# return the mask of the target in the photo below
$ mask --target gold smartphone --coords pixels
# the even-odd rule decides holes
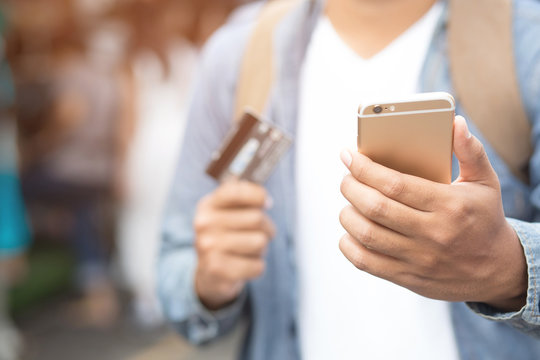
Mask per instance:
[[[455,113],[455,101],[450,94],[442,92],[416,94],[404,99],[399,99],[392,101],[373,102],[359,107],[358,118],[358,151],[378,163],[401,172],[421,177],[437,182],[449,184],[451,180],[453,133],[453,125]]]

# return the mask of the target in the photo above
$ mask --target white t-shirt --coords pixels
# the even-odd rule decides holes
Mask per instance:
[[[343,256],[338,247],[338,241],[345,232],[339,222],[339,211],[348,204],[340,192],[340,183],[347,171],[339,159],[340,150],[346,147],[356,149],[357,121],[356,117],[358,105],[367,98],[382,96],[401,96],[417,92],[421,69],[442,8],[438,2],[418,21],[383,50],[371,58],[363,59],[347,46],[335,31],[327,18],[323,17],[319,20],[306,56],[301,83],[300,113],[297,142],[297,238],[296,248],[299,282],[299,330],[301,351],[304,359],[310,360],[323,359],[375,359],[454,360],[458,357],[447,303],[424,298],[406,289],[358,270]]]

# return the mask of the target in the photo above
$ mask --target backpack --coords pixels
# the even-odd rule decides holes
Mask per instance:
[[[468,116],[516,177],[526,183],[528,182],[528,163],[532,152],[530,124],[522,102],[516,72],[513,47],[512,14],[512,0],[449,0],[449,14],[448,33],[449,57],[455,98],[463,107]],[[233,119],[239,119],[246,106],[261,114],[267,103],[274,79],[273,56],[273,40],[274,30],[283,18],[303,1],[314,0],[270,0],[263,6],[244,53],[241,65],[237,88]]]

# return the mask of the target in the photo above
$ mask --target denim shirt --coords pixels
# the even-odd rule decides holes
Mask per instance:
[[[266,272],[259,278],[250,282],[239,298],[228,307],[216,312],[210,312],[199,302],[194,289],[194,276],[197,260],[194,248],[193,216],[199,199],[214,190],[219,184],[205,174],[206,164],[231,125],[236,84],[244,47],[253,28],[257,10],[256,6],[246,10],[241,20],[231,22],[217,32],[206,46],[202,60],[200,77],[190,112],[182,150],[164,219],[162,248],[160,256],[158,286],[165,314],[179,332],[196,345],[208,342],[230,330],[244,314],[249,318],[249,327],[241,358],[246,359],[300,359],[296,326],[296,272],[294,260],[295,186],[295,148],[288,152],[265,186],[275,203],[268,213],[276,225],[277,233],[266,253]],[[470,129],[484,144],[490,160],[499,177],[505,213],[520,239],[528,267],[528,293],[526,305],[519,312],[501,313],[485,304],[475,303],[452,303],[452,319],[461,359],[540,359],[540,223],[540,154],[540,33],[540,2],[533,0],[515,0],[513,15],[514,50],[521,94],[532,126],[532,142],[535,149],[530,161],[530,185],[519,182],[469,119]],[[312,31],[324,7],[324,0],[304,2],[286,16],[275,30],[276,78],[265,116],[295,136],[297,123],[300,70]],[[423,91],[446,91],[453,94],[447,52],[447,11],[445,6],[424,64],[420,86]],[[457,113],[465,115],[458,102]],[[458,174],[456,162],[452,173]],[[320,309],[331,312],[332,308]]]

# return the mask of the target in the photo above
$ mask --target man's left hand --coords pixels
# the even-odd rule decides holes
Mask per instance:
[[[351,172],[342,182],[341,191],[351,205],[341,211],[340,220],[347,233],[340,241],[340,250],[359,269],[407,288],[426,297],[449,301],[469,301],[486,303],[502,311],[516,311],[525,305],[527,286],[527,267],[523,249],[515,232],[506,220],[503,209],[499,181],[480,141],[470,134],[465,121],[462,117],[457,117],[454,126],[454,151],[459,162],[460,172],[459,178],[449,185],[437,183],[395,171],[378,164],[358,152],[344,151],[340,157]]]

